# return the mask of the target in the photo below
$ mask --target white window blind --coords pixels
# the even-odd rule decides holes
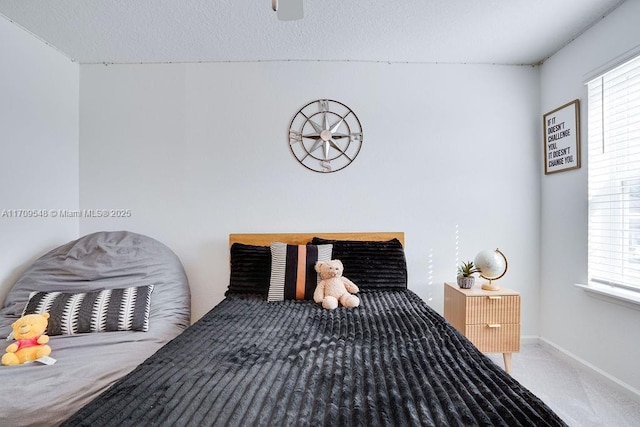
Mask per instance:
[[[640,56],[588,82],[588,203],[589,207],[588,240],[588,274],[590,282],[640,291]]]

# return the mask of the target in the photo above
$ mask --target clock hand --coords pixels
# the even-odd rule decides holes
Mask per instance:
[[[301,136],[304,138],[313,139],[317,139],[321,138],[321,135],[317,133],[312,133],[310,134],[302,134]]]
[[[331,131],[329,124],[328,116],[327,115],[326,110],[323,114],[324,126],[324,130],[328,130]]]
[[[328,141],[324,141],[324,159],[327,160],[328,160],[330,148],[330,140]]]
[[[312,120],[309,118],[307,118],[307,121],[311,124],[314,129],[318,134],[322,132],[324,130],[320,125],[316,123]]]
[[[323,140],[318,137],[312,146],[309,151],[309,153],[311,153],[315,151],[323,144]]]
[[[339,147],[335,141],[331,140],[329,141],[328,141],[331,146],[332,147],[336,150],[340,152],[341,154],[342,155],[346,157],[350,160],[352,161],[353,160],[344,150]]]
[[[333,133],[332,136],[332,138],[336,138],[337,139],[349,137],[350,135],[345,134],[341,133]]]
[[[343,123],[344,119],[345,118],[342,118],[329,129],[332,134],[334,134],[342,123]]]

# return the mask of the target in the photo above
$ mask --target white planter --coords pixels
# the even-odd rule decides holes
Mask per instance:
[[[457,276],[457,283],[459,287],[465,289],[469,289],[473,287],[475,280],[476,279],[472,276],[468,277],[461,276]]]

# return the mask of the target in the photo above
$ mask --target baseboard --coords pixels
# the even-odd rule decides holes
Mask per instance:
[[[537,344],[549,347],[561,353],[565,356],[580,364],[584,367],[599,375],[608,382],[614,386],[618,387],[625,391],[632,393],[636,399],[640,402],[640,391],[632,386],[611,375],[590,363],[552,342],[542,337],[536,337]],[[522,337],[522,344],[525,344],[525,337]],[[528,344],[535,344],[533,340]],[[528,339],[534,337],[526,337]]]
[[[532,345],[539,344],[540,340],[538,336],[521,336],[521,341],[520,339],[521,345]]]

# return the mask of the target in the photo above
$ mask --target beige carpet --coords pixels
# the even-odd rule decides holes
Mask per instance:
[[[573,427],[603,426],[612,427],[640,427],[640,397],[615,384],[552,347],[545,344],[527,344],[522,346],[521,352],[513,355],[512,368],[512,375],[547,404],[568,424]],[[503,367],[502,355],[488,355],[494,362]]]

